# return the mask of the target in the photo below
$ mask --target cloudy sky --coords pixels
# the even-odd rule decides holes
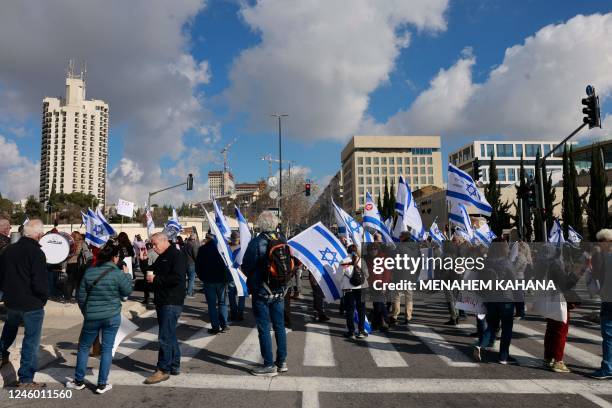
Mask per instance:
[[[269,113],[280,112],[290,115],[283,121],[284,156],[306,170],[314,181],[323,182],[338,170],[342,147],[353,134],[440,134],[443,139],[443,155],[474,138],[561,139],[581,122],[581,104],[585,86],[592,83],[600,93],[604,130],[581,133],[582,142],[612,136],[612,4],[607,0],[583,2],[552,0],[525,1],[471,0],[208,0],[135,0],[129,1],[27,0],[4,2],[0,16],[0,194],[16,200],[38,191],[41,105],[43,97],[63,95],[64,77],[69,58],[87,62],[89,98],[103,99],[110,104],[110,156],[107,199],[112,202],[119,197],[144,203],[147,191],[181,182],[188,172],[196,175],[195,192],[160,195],[157,201],[170,203],[207,198],[206,172],[222,167],[221,148],[236,138],[229,156],[231,169],[240,183],[267,176],[268,166],[260,158],[269,153],[277,154],[277,124]]]

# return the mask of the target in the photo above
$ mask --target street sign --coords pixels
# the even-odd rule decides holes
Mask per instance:
[[[120,199],[118,200],[117,209],[117,214],[125,216],[131,218],[133,217],[134,208],[134,204],[135,203]]]
[[[278,192],[275,190],[273,190],[269,192],[269,197],[273,200],[278,198]]]
[[[268,186],[269,186],[273,188],[277,186],[278,184],[278,179],[275,177],[273,176],[267,179]]]

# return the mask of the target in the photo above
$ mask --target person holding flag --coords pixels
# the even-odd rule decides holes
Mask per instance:
[[[489,247],[494,239],[498,237],[490,229],[488,223],[484,220],[478,229],[474,230],[474,236],[476,240],[480,242],[483,246]]]
[[[395,241],[399,241],[400,234],[405,231],[409,231],[415,241],[419,242],[423,240],[425,232],[420,214],[412,195],[409,185],[404,180],[402,176],[399,176],[396,198],[395,208],[398,215],[392,236]]]
[[[569,226],[568,224],[568,236],[567,241],[574,244],[579,244],[582,240],[582,236],[575,231],[570,224]]]
[[[561,244],[565,243],[565,240],[563,235],[563,231],[560,224],[559,219],[555,218],[552,226],[548,236],[548,242],[556,244],[557,247],[561,246]]]

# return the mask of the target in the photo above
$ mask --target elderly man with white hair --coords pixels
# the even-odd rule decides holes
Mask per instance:
[[[252,306],[259,335],[260,350],[264,361],[263,366],[254,368],[251,372],[253,375],[271,377],[288,371],[286,362],[287,354],[287,343],[284,319],[284,297],[287,290],[287,281],[278,285],[278,279],[271,280],[270,263],[269,259],[275,259],[275,269],[286,271],[291,263],[289,248],[284,237],[276,231],[279,221],[275,214],[270,211],[264,211],[258,218],[257,225],[260,231],[259,235],[250,241],[243,259],[242,268],[247,277],[247,284],[252,297]],[[277,346],[277,354],[275,361],[273,357],[272,344],[270,333],[270,322],[274,329]],[[278,252],[274,252],[271,258],[272,248],[278,248]],[[286,275],[282,272],[277,275]],[[288,264],[284,265],[286,260]]]
[[[18,373],[19,380],[15,385],[22,388],[43,388],[46,384],[38,384],[33,381],[37,366],[37,358],[44,316],[44,307],[47,301],[49,290],[47,278],[46,258],[38,242],[44,233],[42,220],[32,219],[25,224],[23,235],[17,243],[7,246],[0,257],[0,288],[4,293],[4,299],[7,310],[7,318],[0,339],[0,350],[2,357],[2,366],[9,363],[9,349],[15,340],[19,326],[22,322],[25,329],[22,345],[20,367]]]
[[[10,221],[6,219],[2,218],[0,218],[0,252],[2,252],[3,248],[4,248],[10,244],[10,234],[11,228]]]

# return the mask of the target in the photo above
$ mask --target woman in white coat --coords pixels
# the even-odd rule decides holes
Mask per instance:
[[[342,263],[342,275],[341,287],[343,291],[346,311],[346,316],[347,332],[345,336],[350,339],[359,338],[364,338],[368,336],[365,330],[365,303],[362,290],[368,287],[368,270],[365,262],[361,262],[361,258],[355,245],[351,245],[347,248],[349,255]],[[355,335],[355,321],[354,319],[355,311],[357,311],[358,319],[358,328],[357,335]]]

